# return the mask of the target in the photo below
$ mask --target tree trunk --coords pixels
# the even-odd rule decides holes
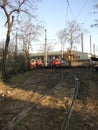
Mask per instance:
[[[69,51],[69,67],[71,67],[71,48]]]
[[[27,58],[28,66],[28,70],[30,70],[30,60],[29,51],[25,51],[26,56]]]
[[[14,16],[12,16],[12,21],[10,23],[10,15],[12,14],[7,15],[9,14],[6,14],[7,16],[8,28],[6,40],[5,47],[3,55],[3,67],[2,72],[3,70],[3,75],[4,79],[7,79],[7,60],[8,48],[10,40],[10,34],[12,30],[12,28],[14,21]]]
[[[2,71],[4,80],[5,79],[7,79],[7,63],[6,65],[7,60],[8,48],[8,47],[10,40],[10,36],[7,34],[5,46],[5,48],[3,52],[3,64]]]

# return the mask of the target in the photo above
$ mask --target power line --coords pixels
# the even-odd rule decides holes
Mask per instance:
[[[86,0],[84,3],[77,16],[76,19],[78,19],[78,18],[82,12],[86,5],[88,1],[89,0]]]
[[[65,29],[66,27],[67,22],[68,10],[68,3],[67,5],[66,13],[65,20]]]
[[[70,5],[69,0],[67,0],[67,3],[71,13],[74,19],[75,19],[75,17],[72,10]]]
[[[89,0],[85,0],[85,1],[78,14],[75,18],[75,16],[72,10],[69,0],[65,0],[67,1],[67,4],[73,17],[75,20],[76,22],[77,20],[82,12],[83,12],[83,10],[85,7],[88,1]]]

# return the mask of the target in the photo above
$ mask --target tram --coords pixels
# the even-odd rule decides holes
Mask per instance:
[[[91,60],[95,62],[94,68],[98,71],[98,57],[91,57]]]

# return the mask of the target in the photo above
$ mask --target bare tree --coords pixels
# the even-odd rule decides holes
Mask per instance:
[[[0,48],[3,49],[5,45],[4,39],[1,39],[0,42]]]
[[[8,51],[9,44],[10,42],[10,38],[12,30],[13,24],[14,24],[15,16],[17,17],[18,16],[22,13],[24,13],[33,17],[34,17],[34,15],[32,15],[32,11],[33,13],[34,9],[36,6],[34,7],[36,1],[39,1],[37,0],[16,0],[18,1],[12,0],[0,0],[0,7],[3,11],[6,17],[7,33],[6,39],[4,52],[3,57],[3,75],[5,79],[7,76],[7,68],[6,63]]]
[[[98,19],[95,19],[95,24],[94,22],[91,26],[90,24],[90,27],[98,27]],[[97,10],[98,10],[98,2],[95,4],[95,10],[94,12],[93,10],[93,14],[98,14],[98,11],[95,11]]]
[[[30,21],[32,20],[28,19],[25,23],[24,21],[19,22],[19,26],[17,27],[19,27],[19,31],[17,35],[18,35],[18,39],[19,37],[21,44],[22,42],[22,47],[21,45],[22,50],[25,54],[27,58],[28,64],[28,68],[29,70],[30,56],[30,50],[33,46],[33,44],[34,42],[40,40],[38,38],[40,34],[42,27],[43,26],[39,24],[41,23],[34,23]]]
[[[0,59],[2,59],[3,55],[3,51],[5,43],[3,38],[1,41],[0,39]],[[0,71],[1,71],[1,70],[0,69]]]
[[[44,54],[46,49],[47,49],[47,53],[49,53],[49,52],[53,51],[53,46],[56,44],[53,41],[47,43],[47,45],[45,45],[45,43],[42,44],[38,44],[39,48],[37,49],[39,53],[40,52]],[[48,47],[46,48],[46,47]],[[39,45],[40,45],[40,46]]]
[[[62,30],[57,33],[57,36],[61,44],[61,49],[62,55],[61,53],[62,57],[63,58],[64,58],[63,55],[64,50],[64,46],[67,40],[67,37],[65,33],[65,29]]]
[[[69,58],[69,63],[71,66],[71,52],[74,46],[74,44],[79,43],[80,39],[80,37],[79,39],[81,28],[80,30],[80,26],[77,22],[76,24],[76,21],[70,21],[72,22],[68,22],[68,24],[67,28],[66,28],[62,30],[57,33],[58,35],[59,40],[60,38],[61,43],[63,43],[68,42],[70,46],[68,50]]]

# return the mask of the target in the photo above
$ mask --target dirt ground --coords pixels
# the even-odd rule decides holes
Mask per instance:
[[[48,91],[56,85],[56,84],[60,79],[62,74],[68,75],[69,70],[63,69],[57,69],[59,70],[51,69],[47,70],[43,69],[38,69],[40,70],[35,70],[21,74],[18,75],[13,77],[6,83],[2,81],[0,81],[0,130],[2,130],[7,126],[8,122],[11,122],[18,115],[21,121],[16,123],[14,129],[15,130],[60,130],[62,129],[62,125],[66,116],[71,105],[74,92],[74,81],[72,77],[71,76],[65,79],[61,86],[55,90],[44,99],[35,106],[34,105],[41,97],[45,96]],[[67,130],[98,130],[98,71],[95,71],[95,69],[82,69],[76,68],[71,70],[79,79],[80,84],[79,91],[71,117],[69,121],[69,124]],[[23,111],[27,112],[26,113],[26,114],[22,120],[21,120],[20,116]]]

